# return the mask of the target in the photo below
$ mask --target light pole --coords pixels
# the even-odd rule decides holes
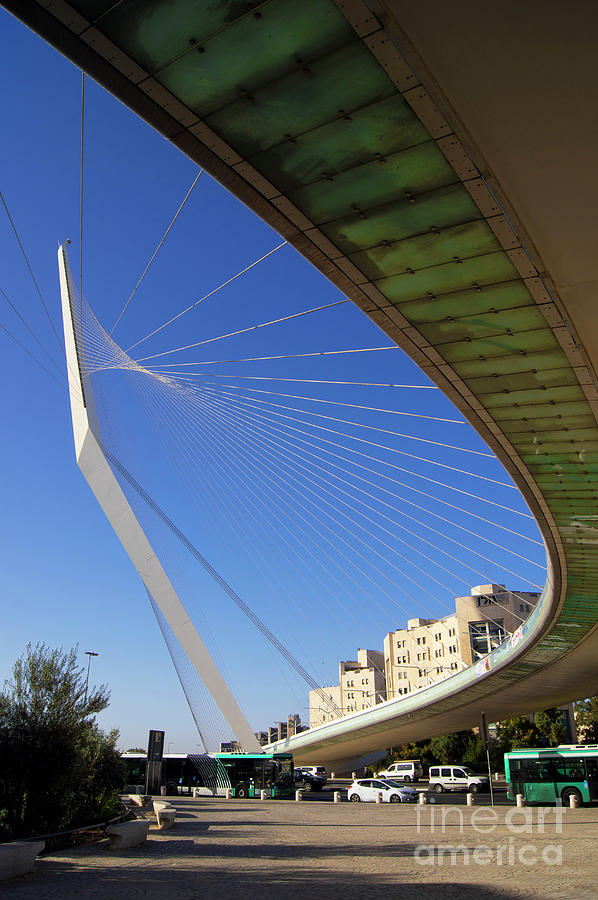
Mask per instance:
[[[87,672],[86,676],[85,689],[84,705],[87,702],[88,686],[90,668],[91,658],[99,655],[97,652],[89,651],[85,651],[85,655],[89,656],[88,657]]]

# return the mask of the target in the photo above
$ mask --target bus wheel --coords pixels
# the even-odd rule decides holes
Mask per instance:
[[[563,806],[569,807],[570,803],[570,798],[573,796],[577,798],[578,806],[583,806],[583,799],[581,794],[579,790],[575,788],[568,788],[563,790],[561,795]]]
[[[243,799],[248,798],[249,794],[249,789],[248,785],[244,784],[240,784],[236,787],[235,794],[236,798]]]

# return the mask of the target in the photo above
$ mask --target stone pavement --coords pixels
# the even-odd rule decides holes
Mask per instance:
[[[488,807],[390,805],[208,799],[178,799],[175,828],[162,833],[152,827],[146,845],[120,852],[108,851],[107,840],[40,858],[32,874],[1,884],[0,893],[7,900],[65,900],[100,897],[106,900],[219,900],[230,897],[240,900],[285,900],[306,894],[312,900],[420,900],[461,900],[468,897],[509,900],[518,898],[594,900],[598,895],[596,845],[598,834],[598,809],[562,810],[562,826],[556,822],[557,810],[496,808],[496,819]]]

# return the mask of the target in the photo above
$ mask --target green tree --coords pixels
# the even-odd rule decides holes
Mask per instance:
[[[576,724],[580,740],[586,743],[598,743],[598,696],[589,698],[578,701],[574,704],[574,709]]]
[[[525,716],[519,716],[504,720],[497,724],[497,739],[502,748],[502,752],[508,752],[513,749],[532,747],[537,747],[541,741],[541,735],[535,723]]]
[[[465,764],[463,758],[471,748],[475,737],[473,731],[469,730],[465,730],[432,738],[430,742],[430,750],[435,760],[441,764],[457,764],[461,763]]]
[[[548,746],[555,747],[564,742],[566,735],[566,730],[562,712],[554,707],[534,714],[534,722],[539,732],[542,739],[541,743]]]
[[[105,686],[86,691],[84,672],[77,665],[77,648],[66,651],[48,648],[41,642],[34,646],[29,645],[13,667],[13,681],[6,682],[0,698],[0,807],[6,832],[16,837],[55,832],[82,824],[97,816],[96,821],[118,808],[118,789],[123,781],[123,768],[116,746],[117,733],[106,735],[98,727],[93,717],[108,706],[109,695]]]

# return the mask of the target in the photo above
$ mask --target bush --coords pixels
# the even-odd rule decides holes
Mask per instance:
[[[123,765],[115,746],[117,733],[105,734],[98,727],[93,717],[108,706],[109,695],[104,685],[88,691],[83,672],[76,664],[77,648],[65,652],[61,649],[49,649],[43,644],[29,645],[13,667],[13,682],[6,682],[0,697],[0,809],[3,813],[0,824],[5,836],[19,838],[54,832],[102,820],[119,809],[118,789],[123,779]]]

